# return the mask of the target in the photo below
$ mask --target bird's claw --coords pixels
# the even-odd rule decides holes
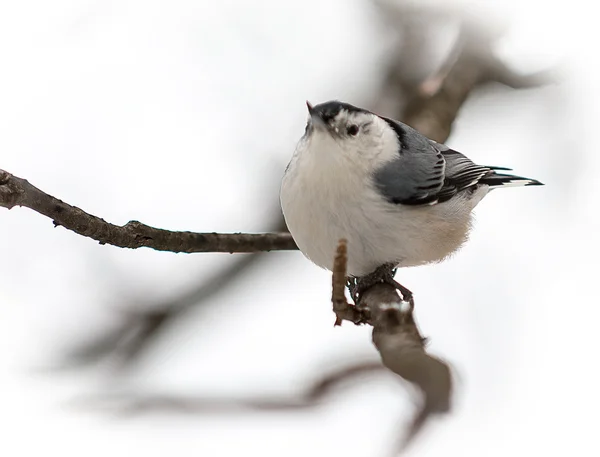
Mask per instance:
[[[411,302],[413,301],[413,296],[412,292],[394,279],[394,276],[396,272],[396,266],[393,264],[384,264],[371,273],[357,278],[352,278],[348,280],[347,285],[353,300],[357,305],[362,294],[368,289],[377,284],[382,283],[389,284],[400,292],[404,301]]]

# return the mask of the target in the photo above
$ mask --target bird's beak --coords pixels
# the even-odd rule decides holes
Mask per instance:
[[[315,110],[312,104],[308,101],[306,101],[306,103],[311,120],[313,126],[320,129],[325,129],[326,125],[326,124],[323,120],[319,112]]]

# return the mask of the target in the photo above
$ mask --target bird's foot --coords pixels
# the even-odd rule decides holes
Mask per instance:
[[[397,269],[395,264],[384,264],[371,273],[357,278],[350,278],[348,281],[347,286],[355,303],[358,303],[361,296],[365,291],[376,284],[382,283],[389,284],[400,292],[404,301],[412,301],[412,292],[394,279],[395,274]]]

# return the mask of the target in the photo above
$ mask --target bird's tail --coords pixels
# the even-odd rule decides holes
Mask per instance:
[[[478,183],[489,185],[491,190],[493,188],[522,186],[545,185],[537,180],[519,176],[492,171],[487,175],[480,179]],[[498,167],[488,167],[494,170],[500,170],[505,171],[511,169]]]

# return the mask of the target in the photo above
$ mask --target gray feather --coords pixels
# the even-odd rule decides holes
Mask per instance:
[[[523,185],[540,185],[539,181],[512,175],[496,173],[496,170],[510,170],[502,167],[492,167],[477,165],[464,155],[444,145],[429,139],[411,127],[391,119],[384,118],[398,135],[400,146],[398,157],[375,172],[375,183],[384,196],[392,203],[408,205],[430,205],[446,201],[461,192],[473,189],[480,184],[486,184],[492,188],[514,184]]]
[[[464,155],[426,137],[411,127],[390,119],[385,119],[395,131],[399,134],[400,146],[398,157],[378,170],[375,175],[375,181],[377,186],[390,202],[411,205],[433,204],[446,201],[458,193],[476,185],[481,178],[493,172],[489,167],[477,165]]]
[[[413,205],[431,203],[437,199],[436,195],[441,191],[444,186],[446,163],[441,151],[435,147],[431,141],[410,127],[390,119],[385,119],[398,134],[400,145],[399,153],[397,158],[375,172],[375,182],[380,190],[390,202]]]

